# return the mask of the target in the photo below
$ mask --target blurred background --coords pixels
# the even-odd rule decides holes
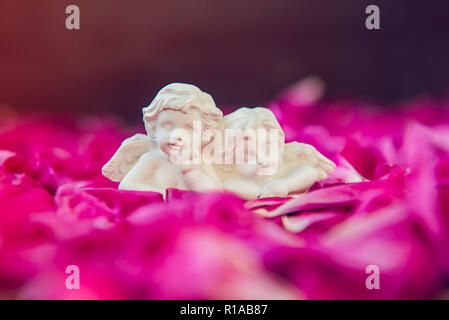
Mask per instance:
[[[208,1],[200,0],[132,0],[124,1],[96,0],[47,0],[43,1],[0,0],[0,102],[11,106],[15,109],[86,112],[109,112],[131,119],[140,118],[140,107],[149,103],[159,89],[169,82],[182,82],[193,83],[214,96],[217,105],[262,105],[274,98],[281,90],[306,76],[318,74],[327,84],[326,99],[351,97],[376,101],[388,106],[392,103],[425,94],[437,97],[446,93],[449,86],[449,0],[419,1],[393,0],[285,0],[279,1],[247,0]],[[72,3],[80,7],[81,30],[67,30],[65,26],[65,8]],[[374,3],[380,7],[380,30],[366,30],[365,25],[365,7]]]

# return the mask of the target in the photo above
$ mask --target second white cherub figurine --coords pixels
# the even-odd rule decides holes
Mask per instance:
[[[267,108],[259,107],[255,108],[241,108],[224,117],[221,122],[222,131],[233,129],[242,129],[242,139],[244,158],[243,162],[234,161],[232,166],[222,165],[219,171],[224,189],[237,194],[248,200],[259,198],[293,196],[305,192],[316,182],[326,179],[328,175],[335,168],[335,164],[321,154],[311,145],[295,142],[285,144],[284,133],[274,114]],[[274,132],[267,140],[259,141],[269,132]],[[253,157],[252,164],[249,158]],[[259,135],[257,131],[263,134]]]
[[[241,108],[224,117],[215,104],[211,96],[193,85],[178,83],[173,83],[162,88],[148,107],[143,108],[143,117],[147,134],[137,134],[125,140],[102,171],[105,176],[114,181],[121,182],[118,189],[161,192],[164,196],[167,188],[198,191],[226,191],[234,193],[247,200],[269,197],[283,197],[296,195],[305,192],[316,182],[327,178],[328,174],[335,168],[335,164],[317,151],[313,146],[296,142],[285,144],[283,131],[273,113],[268,108]],[[224,161],[201,161],[204,150],[212,151],[215,160],[221,159]],[[217,139],[217,134],[226,136],[229,131],[237,141],[231,143],[227,139]],[[201,135],[200,143],[193,143],[191,138],[196,133]],[[257,132],[270,133],[268,139]],[[199,162],[191,161],[196,154]],[[186,150],[187,157],[183,157]]]

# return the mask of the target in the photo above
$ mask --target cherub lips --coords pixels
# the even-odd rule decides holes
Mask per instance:
[[[167,145],[171,148],[179,149],[181,148],[183,144],[181,143],[168,143]]]

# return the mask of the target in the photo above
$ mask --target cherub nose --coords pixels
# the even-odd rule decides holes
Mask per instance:
[[[178,135],[177,136],[173,136],[170,138],[170,142],[173,143],[177,143],[175,144],[181,143],[183,139],[182,140],[182,136]]]

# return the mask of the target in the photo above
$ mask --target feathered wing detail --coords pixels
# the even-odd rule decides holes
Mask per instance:
[[[316,148],[311,145],[297,142],[285,143],[284,156],[283,161],[287,164],[291,165],[295,167],[302,165],[308,165],[316,168],[318,175],[318,181],[325,180],[328,176],[336,167],[335,163],[330,160],[317,151]]]
[[[104,176],[115,182],[120,182],[125,176],[134,166],[139,159],[143,154],[152,150],[155,146],[153,142],[149,136],[144,134],[135,134],[135,135],[124,140],[116,152],[108,162],[103,166],[102,171]]]

